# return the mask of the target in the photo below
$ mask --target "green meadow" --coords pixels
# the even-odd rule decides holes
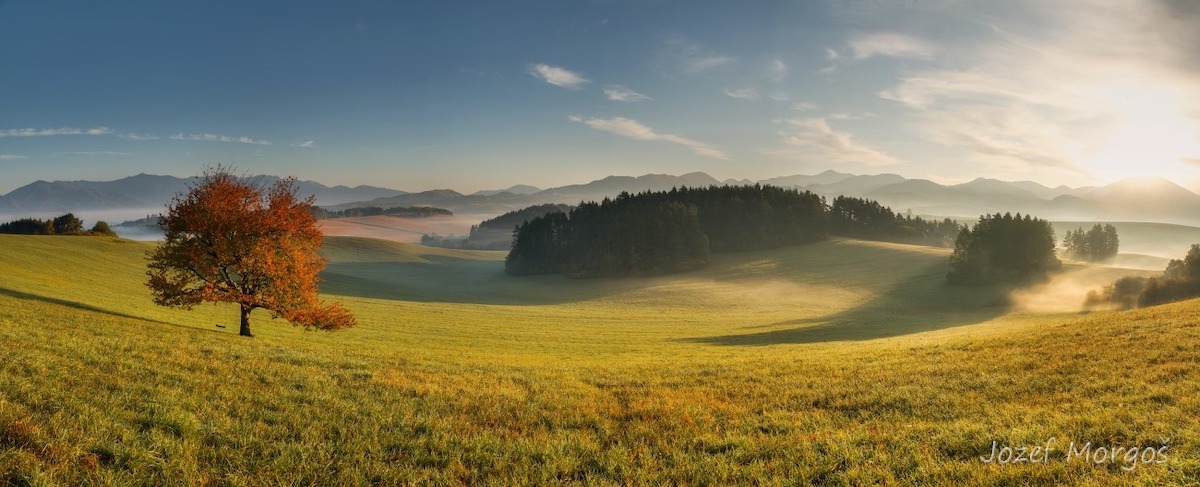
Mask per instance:
[[[148,243],[97,237],[0,236],[0,485],[407,485],[581,484],[586,485],[1195,485],[1200,474],[1200,300],[1126,312],[1079,313],[1085,291],[1137,270],[1072,264],[1051,282],[1025,289],[945,286],[947,250],[842,239],[777,250],[719,254],[705,270],[655,278],[571,280],[558,276],[510,277],[503,274],[503,253],[437,249],[363,238],[327,238],[324,298],[344,303],[359,319],[359,327],[334,333],[308,332],[255,312],[253,339],[237,337],[237,309],[209,304],[189,311],[155,307],[143,283]],[[1165,462],[1142,464],[1070,456],[1069,444],[1163,450]],[[993,445],[1042,446],[1053,438],[1057,448],[1042,462],[987,464]]]

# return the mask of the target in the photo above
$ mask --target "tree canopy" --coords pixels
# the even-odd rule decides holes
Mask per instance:
[[[909,215],[903,216],[873,200],[844,196],[837,196],[830,208],[830,231],[832,235],[875,240],[882,240],[923,245],[950,247],[953,243],[962,226],[947,218],[941,221],[927,220]]]
[[[90,231],[84,231],[84,223],[72,213],[67,213],[54,218],[45,220],[34,218],[24,218],[0,224],[0,234],[49,235],[85,235],[116,236],[107,223],[99,220]]]
[[[1122,309],[1157,305],[1200,296],[1200,244],[1193,244],[1183,259],[1171,259],[1161,275],[1149,278],[1132,276],[1122,278],[1098,291],[1089,291],[1085,303],[1086,307],[1096,307],[1107,303]]]
[[[996,213],[992,215],[984,215],[971,229],[963,228],[958,235],[950,261],[951,269],[947,277],[949,282],[958,284],[969,283],[979,283],[1008,280],[1023,280],[1044,277],[1047,272],[1062,266],[1055,254],[1055,241],[1053,229],[1047,221],[1029,216]]]
[[[164,241],[149,255],[148,284],[156,304],[190,309],[201,302],[223,302],[238,304],[241,312],[240,335],[251,336],[249,317],[253,310],[262,308],[305,328],[332,330],[354,326],[355,319],[339,304],[325,305],[318,301],[317,277],[326,262],[316,251],[324,240],[310,209],[315,198],[299,199],[294,178],[284,179],[267,188],[257,181],[238,178],[222,167],[207,170],[185,193],[176,196],[159,220],[165,231]]]
[[[1097,224],[1085,232],[1082,227],[1075,230],[1068,231],[1064,237],[1063,242],[1068,257],[1093,262],[1102,262],[1109,261],[1116,257],[1119,247],[1119,240],[1116,228],[1110,224],[1101,225]]]
[[[708,265],[710,252],[771,248],[820,240],[828,237],[828,216],[822,199],[815,194],[769,186],[754,185],[699,188],[678,188],[661,192],[623,193],[614,199],[583,203],[568,212],[553,212],[533,219],[519,226],[514,233],[512,247],[506,261],[506,272],[514,275],[561,273],[574,277],[649,275],[684,271]]]

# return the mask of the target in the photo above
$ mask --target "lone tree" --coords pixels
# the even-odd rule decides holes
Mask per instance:
[[[268,188],[260,182],[236,177],[224,166],[206,170],[198,181],[190,185],[187,194],[178,194],[158,221],[166,233],[164,240],[149,256],[148,282],[155,304],[189,309],[202,302],[236,303],[241,307],[240,336],[252,336],[249,319],[252,311],[260,307],[307,329],[334,330],[353,326],[356,320],[339,304],[323,305],[317,298],[318,273],[327,263],[317,252],[323,239],[310,210],[315,198],[299,199],[294,179],[283,179]]]

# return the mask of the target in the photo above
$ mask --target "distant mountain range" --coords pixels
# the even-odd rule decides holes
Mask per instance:
[[[972,219],[989,212],[1022,212],[1053,220],[1148,221],[1200,225],[1200,195],[1162,178],[1133,178],[1100,187],[1049,187],[1030,181],[1009,182],[983,178],[956,185],[944,185],[922,179],[908,179],[895,174],[859,175],[827,171],[813,175],[795,175],[758,181],[762,183],[810,191],[831,198],[844,195],[874,199],[898,212]],[[371,186],[329,187],[310,181],[298,182],[301,193],[316,195],[318,205],[337,210],[355,207],[435,206],[463,214],[493,216],[540,203],[571,204],[614,196],[622,192],[660,191],[682,186],[695,187],[728,184],[754,184],[747,180],[718,180],[700,171],[677,176],[652,174],[635,177],[611,176],[591,182],[544,189],[526,185],[464,194],[446,188],[413,193]],[[71,211],[140,208],[160,209],[177,193],[184,190],[191,179],[141,174],[115,181],[103,182],[71,181],[46,182],[41,180],[0,196],[0,213]],[[259,176],[269,183],[277,179],[273,176]]]
[[[161,209],[177,194],[187,190],[187,185],[195,179],[143,174],[108,182],[75,181],[38,181],[22,187],[0,197],[0,212],[4,213],[128,209]],[[406,194],[402,191],[369,186],[348,187],[344,186],[329,187],[312,181],[298,181],[297,185],[301,194],[316,196],[318,205],[335,205],[350,202]],[[275,176],[254,176],[269,185],[281,179]]]

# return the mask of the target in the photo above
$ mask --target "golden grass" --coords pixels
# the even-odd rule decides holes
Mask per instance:
[[[359,314],[360,328],[336,333],[305,332],[255,314],[255,339],[243,339],[212,324],[236,320],[234,309],[211,306],[188,312],[153,307],[141,285],[144,245],[106,238],[0,237],[0,484],[493,484],[538,483],[625,484],[1189,485],[1200,479],[1200,374],[1200,302],[1192,301],[1132,312],[1085,315],[1014,310],[1007,289],[943,287],[945,253],[935,249],[842,240],[783,250],[722,255],[705,271],[655,279],[572,281],[558,277],[507,278],[495,253],[461,253],[372,241],[329,239],[331,263],[325,287]],[[1047,464],[985,465],[993,441],[1016,446],[1042,444],[1052,436],[1064,451],[1070,441],[1112,446],[1168,446],[1169,462],[1123,471],[1119,463],[1092,464],[1060,454]],[[1105,279],[1123,271],[1078,267],[1071,271]]]

